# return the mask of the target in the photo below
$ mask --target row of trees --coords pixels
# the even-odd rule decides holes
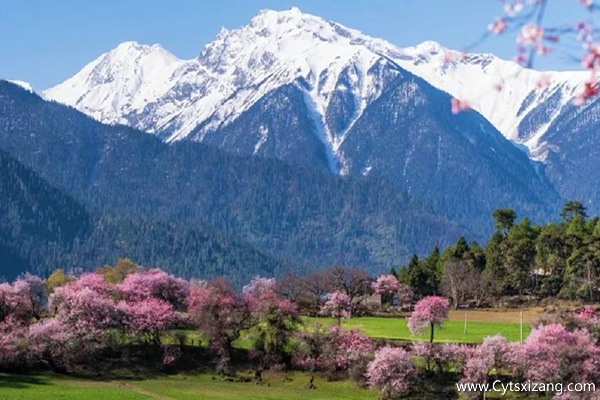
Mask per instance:
[[[427,296],[417,302],[407,324],[413,333],[430,331],[430,341],[403,347],[381,346],[358,331],[341,329],[341,319],[351,317],[355,303],[347,293],[338,290],[328,294],[320,306],[320,313],[337,319],[338,323],[329,329],[321,325],[304,326],[295,303],[280,295],[280,283],[271,278],[255,278],[239,292],[221,279],[210,281],[187,281],[156,269],[142,270],[124,260],[117,265],[75,277],[56,272],[46,282],[32,275],[24,275],[11,284],[0,283],[0,367],[6,369],[38,367],[44,365],[60,372],[89,369],[113,356],[118,349],[137,346],[162,356],[162,366],[176,369],[179,359],[192,349],[185,337],[185,330],[195,328],[203,340],[199,346],[208,350],[203,356],[223,374],[234,375],[236,368],[252,364],[257,382],[262,379],[262,370],[269,368],[296,368],[311,372],[308,387],[314,388],[314,374],[320,372],[332,379],[352,378],[379,390],[383,398],[392,398],[417,389],[423,381],[444,376],[454,382],[484,383],[505,371],[512,378],[556,383],[569,382],[597,382],[600,378],[599,317],[595,308],[587,307],[577,314],[554,315],[536,327],[524,344],[511,344],[499,336],[486,339],[477,347],[454,344],[434,345],[434,332],[448,317],[449,301],[439,296]],[[403,295],[405,289],[391,276],[383,276],[371,283],[373,290],[394,297]],[[235,342],[243,335],[252,343],[244,359],[236,358]],[[165,344],[167,336],[180,339],[178,344]]]
[[[411,287],[417,297],[442,293],[449,298],[454,306],[469,304],[478,305],[484,302],[495,303],[504,296],[527,295],[596,301],[600,300],[600,217],[588,218],[581,202],[570,201],[562,208],[560,222],[543,225],[532,225],[527,217],[516,222],[517,215],[512,209],[498,209],[493,214],[496,224],[496,230],[484,248],[475,242],[470,244],[462,237],[453,245],[441,251],[436,247],[424,260],[414,255],[408,265],[397,273],[393,271],[400,281]]]

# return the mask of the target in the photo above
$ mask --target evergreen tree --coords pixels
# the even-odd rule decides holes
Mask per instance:
[[[498,209],[494,211],[492,215],[495,220],[495,226],[498,231],[505,233],[512,227],[517,216],[516,212],[514,210],[506,208],[507,209]]]
[[[568,222],[576,216],[581,216],[584,220],[586,217],[586,209],[580,201],[569,200],[571,201],[566,202],[563,208],[560,213],[562,220]]]

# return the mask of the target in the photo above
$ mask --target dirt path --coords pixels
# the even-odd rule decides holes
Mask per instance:
[[[521,310],[511,309],[507,309],[503,310],[499,309],[473,309],[468,311],[468,317],[470,321],[489,322],[515,323],[519,323]],[[529,308],[527,309],[523,309],[523,317],[524,323],[529,324],[535,322],[538,318],[543,309],[539,308]],[[449,314],[449,319],[452,320],[459,321],[464,320],[465,310],[451,310]]]
[[[95,387],[118,388],[124,391],[128,391],[149,397],[155,400],[177,400],[177,399],[169,396],[158,394],[137,385],[136,385],[134,381],[112,380],[106,381],[94,381],[63,377],[59,379],[65,384],[72,387],[85,388],[87,389]]]
[[[176,398],[155,393],[136,385],[132,383],[121,381],[116,381],[115,384],[119,387],[142,395],[150,397],[156,400],[178,400]]]

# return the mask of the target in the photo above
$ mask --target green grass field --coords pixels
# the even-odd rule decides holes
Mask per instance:
[[[242,383],[222,381],[220,377],[211,374],[179,375],[157,378],[133,380],[94,380],[52,375],[21,375],[0,373],[0,400],[171,400],[315,400],[374,400],[378,398],[376,391],[357,387],[355,383],[347,381],[328,382],[318,378],[314,381],[318,389],[310,390],[305,388],[308,377],[306,373],[294,372],[286,374],[265,374],[266,382],[260,385],[249,382]],[[432,400],[440,398],[440,393],[428,387],[425,391],[419,389],[404,400]],[[489,392],[487,399],[533,399],[542,400],[547,399],[535,396],[516,396],[510,393],[503,397],[500,393]],[[453,393],[453,385],[448,384],[442,388],[444,394]]]
[[[208,374],[192,375],[179,375],[161,378],[122,381],[118,380],[108,381],[95,381],[66,377],[42,375],[30,376],[0,374],[0,400],[30,400],[34,399],[47,400],[144,400],[150,399],[159,400],[202,400],[245,399],[251,400],[268,399],[305,400],[345,399],[352,400],[377,399],[376,391],[357,388],[355,384],[349,381],[335,382],[327,382],[320,379],[316,379],[317,390],[309,390],[305,388],[308,378],[305,373],[290,373],[286,375],[266,375],[266,383],[259,385],[252,383],[223,382],[220,377]]]
[[[469,321],[467,324],[467,334],[464,333],[464,321],[451,320],[445,322],[441,330],[436,328],[435,337],[435,342],[479,343],[487,336],[492,336],[498,334],[502,335],[509,341],[515,342],[520,341],[520,323],[514,323],[505,322]],[[406,319],[402,318],[358,317],[343,321],[342,326],[345,328],[353,328],[358,329],[370,337],[377,338],[405,340],[429,340],[428,333],[418,336],[412,336],[407,326]],[[317,322],[329,325],[333,323],[333,320],[329,318],[311,318],[307,320],[307,326],[312,322]],[[531,329],[529,324],[524,324],[523,329],[523,337],[526,338],[529,334]]]

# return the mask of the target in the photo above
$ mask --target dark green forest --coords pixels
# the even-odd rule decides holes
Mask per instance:
[[[122,256],[130,257],[143,265],[160,265],[183,276],[192,277],[200,274],[208,276],[229,275],[236,281],[251,274],[272,275],[282,268],[283,264],[257,251],[246,243],[238,242],[207,227],[197,224],[193,226],[177,225],[141,217],[91,213],[69,196],[54,188],[29,169],[0,149],[0,275],[8,280],[26,271],[44,276],[56,268],[66,266],[70,269],[89,269],[115,261]]]
[[[88,210],[102,230],[91,231],[78,241],[76,257],[52,260],[52,265],[31,265],[34,271],[46,271],[60,261],[61,267],[91,269],[101,264],[114,262],[118,256],[131,258],[141,264],[151,264],[181,275],[204,277],[206,271],[217,273],[243,270],[244,281],[255,274],[288,268],[298,269],[326,267],[336,263],[357,266],[376,274],[403,262],[413,253],[434,243],[447,244],[470,232],[467,228],[435,212],[424,202],[410,197],[399,187],[387,181],[360,177],[340,177],[315,169],[295,167],[278,160],[235,155],[194,142],[166,144],[154,136],[125,127],[103,125],[71,108],[44,100],[7,82],[0,82],[0,146],[54,187],[71,197]],[[250,258],[234,256],[244,267],[228,266],[231,259],[216,247],[235,254],[253,254]],[[187,247],[194,235],[207,237],[206,244]],[[104,243],[111,230],[121,232],[118,242]],[[165,247],[163,236],[171,237],[177,244]],[[123,219],[140,222],[140,229],[133,223],[121,223]],[[98,248],[115,249],[100,255]],[[184,249],[175,256],[173,248]],[[242,248],[231,252],[233,244]]]
[[[482,302],[501,303],[502,299],[512,296],[532,296],[536,298],[555,297],[574,300],[600,301],[600,217],[587,218],[585,207],[579,201],[568,201],[558,215],[560,221],[542,225],[533,225],[526,216],[517,222],[517,214],[511,209],[498,209],[492,215],[496,230],[483,247],[476,242],[469,243],[462,237],[453,245],[441,250],[436,246],[428,256],[422,259],[414,255],[406,267],[392,273],[398,274],[401,281],[411,286],[418,296],[442,293],[450,297],[456,306],[472,303],[479,306]]]

